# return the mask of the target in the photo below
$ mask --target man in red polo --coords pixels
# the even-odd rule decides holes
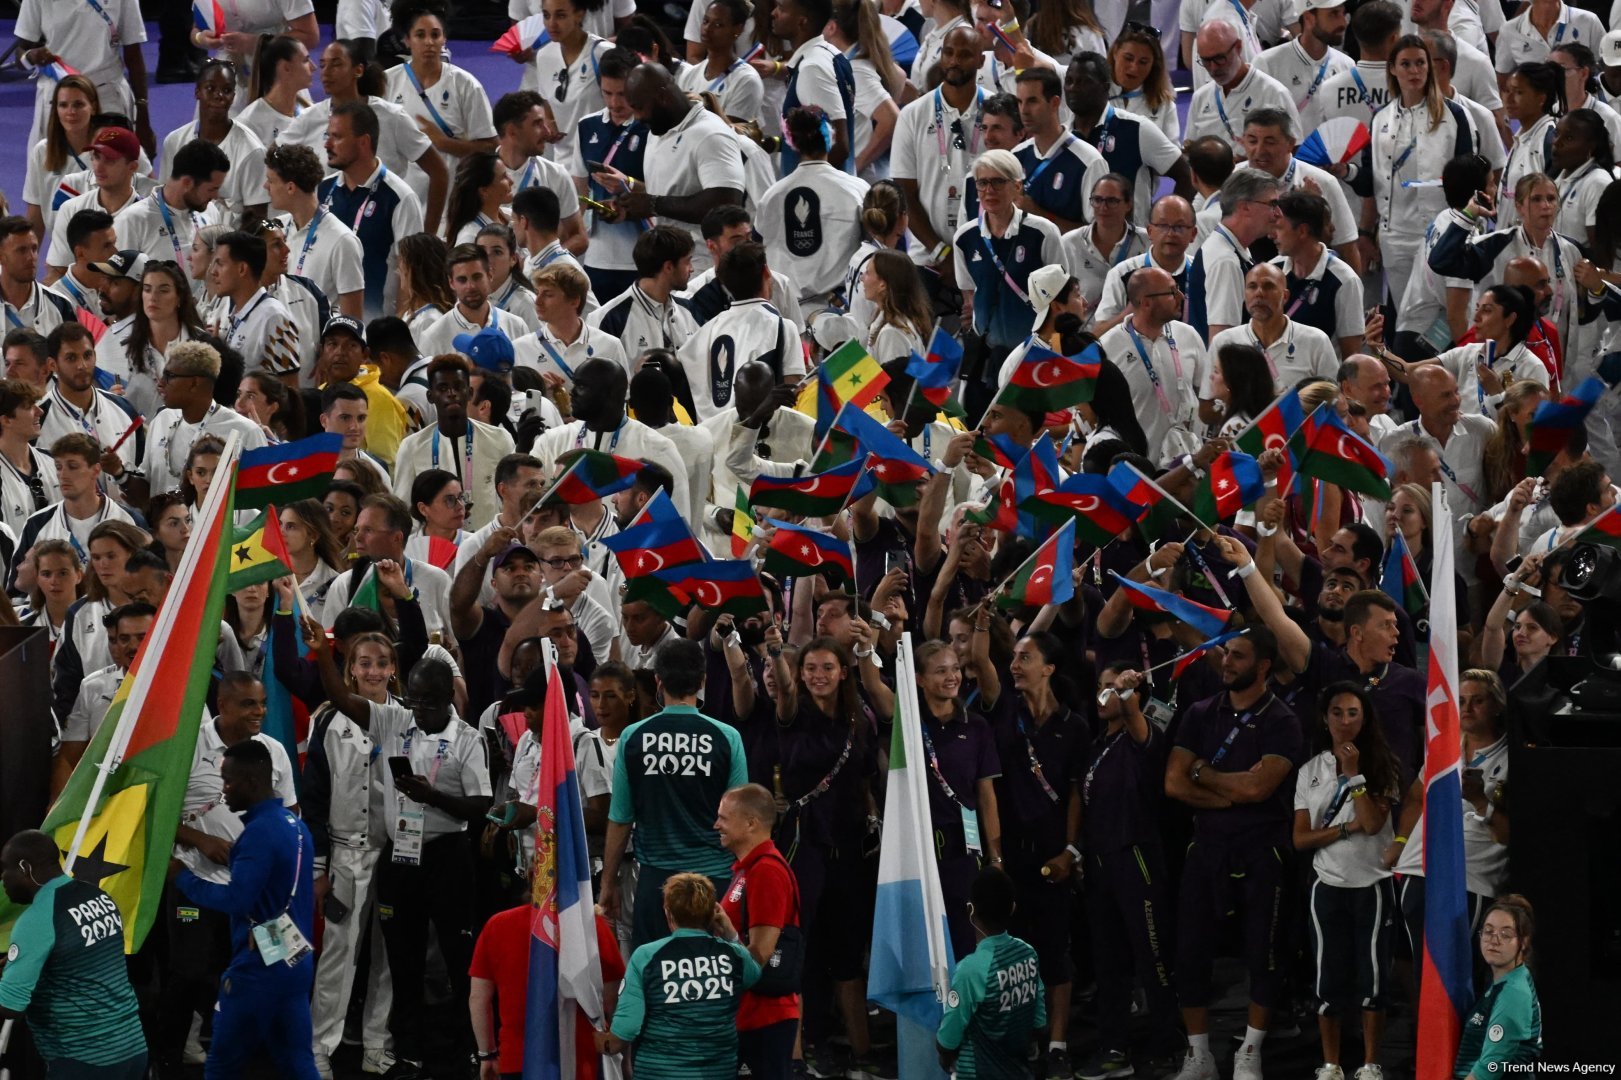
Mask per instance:
[[[736,856],[731,881],[722,898],[721,908],[753,957],[763,968],[762,985],[791,981],[791,987],[777,985],[773,994],[745,992],[738,1014],[739,1058],[757,1080],[788,1080],[799,1023],[798,969],[803,957],[797,884],[793,872],[770,838],[777,811],[771,792],[759,784],[749,784],[730,789],[720,801],[715,826],[723,845]],[[792,979],[771,978],[774,969]]]

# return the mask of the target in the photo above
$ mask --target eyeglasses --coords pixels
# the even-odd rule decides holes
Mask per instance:
[[[1155,26],[1135,21],[1126,21],[1123,27],[1124,32],[1132,32],[1146,35],[1156,40],[1161,37],[1161,31]]]
[[[554,557],[540,560],[546,565],[555,570],[579,568],[585,562],[583,556],[574,555],[562,557]]]
[[[1004,177],[974,177],[976,188],[983,190],[999,190],[1009,185],[1012,181]]]
[[[1150,221],[1149,227],[1161,229],[1174,234],[1179,234],[1192,232],[1196,230],[1196,226],[1191,224],[1169,223],[1158,223]]]
[[[1517,940],[1517,933],[1512,929],[1505,929],[1500,932],[1496,932],[1489,928],[1482,928],[1479,932],[1479,937],[1483,940],[1501,943],[1509,943]]]
[[[575,624],[571,623],[559,625],[545,632],[544,636],[554,641],[563,641],[574,637],[576,630]]]
[[[1123,204],[1127,201],[1124,198],[1111,196],[1102,196],[1094,194],[1090,198],[1090,204],[1098,207],[1113,208]]]
[[[1231,47],[1214,56],[1207,56],[1201,55],[1197,57],[1197,61],[1207,68],[1224,62],[1229,57],[1240,47],[1240,43],[1235,42]]]
[[[1247,202],[1265,207],[1270,212],[1276,212],[1278,209],[1278,199],[1275,197],[1271,199],[1262,199],[1240,200],[1243,202]]]

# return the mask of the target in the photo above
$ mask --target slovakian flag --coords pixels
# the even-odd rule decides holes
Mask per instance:
[[[1225,632],[1216,637],[1203,641],[1174,659],[1172,663],[1172,679],[1179,678],[1195,661],[1208,652],[1247,632],[1247,627],[1237,630]]]
[[[1571,437],[1584,426],[1587,417],[1606,388],[1603,380],[1596,376],[1589,376],[1559,401],[1545,400],[1538,404],[1532,419],[1528,442],[1526,476],[1543,476],[1554,458],[1568,447]]]
[[[601,538],[600,543],[614,553],[627,579],[641,577],[663,568],[701,561],[705,558],[702,548],[664,490],[660,488],[632,522],[618,533]]]
[[[943,408],[951,400],[952,390],[959,376],[964,354],[963,346],[942,328],[936,327],[928,345],[927,354],[921,357],[914,352],[909,358],[905,373],[915,379],[916,393],[936,409]]]
[[[854,581],[854,566],[848,543],[829,534],[784,522],[777,522],[764,556],[763,570],[779,577],[809,577],[819,575],[826,577],[830,585],[836,588],[849,581]]]
[[[1195,516],[1212,529],[1223,521],[1230,519],[1244,507],[1265,496],[1265,487],[1260,468],[1254,457],[1237,451],[1225,451],[1210,463],[1206,476],[1195,492],[1192,509]]]
[[[1410,615],[1417,616],[1429,602],[1415,562],[1400,530],[1394,530],[1382,570],[1381,589]]]
[[[1177,525],[1179,519],[1192,519],[1192,513],[1154,481],[1129,462],[1123,461],[1116,464],[1107,475],[1110,484],[1137,508],[1136,521],[1139,532],[1146,541],[1153,543],[1161,541],[1171,534],[1184,535],[1188,529]]]
[[[656,570],[649,576],[663,583],[682,603],[729,614],[741,619],[765,609],[766,603],[763,588],[751,563],[745,560],[710,560]]]
[[[1012,373],[1009,383],[997,395],[998,402],[1035,414],[1055,412],[1092,400],[1103,361],[1102,354],[1095,342],[1075,357],[1063,356],[1039,344],[1032,344]]]
[[[1388,479],[1395,474],[1395,465],[1343,423],[1332,403],[1324,403],[1313,412],[1291,438],[1289,444],[1298,472],[1386,502],[1393,497]]]
[[[1283,450],[1283,460],[1277,475],[1277,490],[1281,495],[1291,491],[1294,475],[1293,462],[1288,450],[1289,440],[1305,421],[1303,409],[1297,390],[1288,389],[1273,402],[1246,428],[1233,440],[1237,448],[1257,458],[1272,448]]]
[[[1074,597],[1075,587],[1073,578],[1075,539],[1075,522],[1073,517],[1056,530],[1008,580],[996,600],[998,607],[1011,608],[1022,605],[1039,606],[1064,603]]]
[[[746,491],[740,483],[737,485],[731,536],[731,550],[734,558],[740,558],[752,540],[755,529],[755,522]]]
[[[1465,1016],[1474,999],[1471,939],[1468,915],[1461,786],[1462,767],[1453,544],[1435,544],[1431,569],[1431,620],[1427,704],[1427,742],[1424,769],[1424,930],[1417,1041],[1417,1076],[1422,1080],[1443,1080],[1452,1076]],[[1441,482],[1432,485],[1434,536],[1452,536],[1452,513]]]
[[[825,517],[837,513],[853,498],[866,467],[865,459],[857,458],[845,464],[821,472],[795,477],[774,477],[762,475],[755,479],[749,488],[748,501],[752,507],[770,507],[809,517]]]
[[[1042,492],[1051,491],[1057,487],[1060,476],[1056,450],[1050,438],[1041,433],[1014,467],[1012,472],[999,486],[995,503],[980,510],[971,510],[965,515],[967,519],[996,530],[1007,531],[1028,539],[1041,540],[1050,533],[1050,524],[1020,509],[1025,501]]]
[[[851,404],[846,404],[840,410],[829,432],[822,451],[812,465],[813,469],[824,470],[854,458],[865,457],[880,496],[895,507],[913,506],[919,501],[918,485],[934,473],[935,469],[905,442],[867,412]]]
[[[531,888],[532,913],[524,1031],[523,1080],[558,1080],[575,1075],[577,1012],[599,1030],[604,1025],[604,1003],[589,855],[568,716],[559,669],[553,664],[548,673],[541,737],[541,760],[537,782],[535,837],[536,865]]]
[[[1074,474],[1052,490],[1038,493],[1019,503],[1019,510],[1048,523],[1074,522],[1077,536],[1100,548],[1117,537],[1135,522],[1138,508],[1123,496],[1104,476],[1089,474]]]
[[[323,497],[335,473],[343,442],[341,434],[325,433],[286,443],[241,452],[236,481],[236,504],[238,509],[264,509],[273,501],[285,505],[304,498],[319,499]]]
[[[1216,638],[1223,631],[1233,612],[1200,604],[1178,594],[1133,581],[1111,570],[1112,575],[1122,588],[1126,589],[1131,606],[1143,611],[1163,613],[1186,623],[1207,638]]]
[[[556,460],[565,468],[541,497],[538,504],[543,506],[556,504],[575,505],[586,504],[625,490],[634,484],[636,476],[644,466],[643,462],[588,448],[579,448],[568,451]]]
[[[1595,544],[1621,550],[1621,504],[1605,510],[1577,535],[1574,542]]]

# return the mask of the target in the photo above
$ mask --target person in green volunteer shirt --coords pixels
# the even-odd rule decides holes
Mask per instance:
[[[1045,988],[1039,975],[1040,963],[1033,946],[1006,933],[1015,907],[1016,888],[1010,876],[995,866],[983,869],[972,884],[969,915],[979,940],[976,949],[957,964],[936,1042],[941,1066],[960,1080],[1001,1080],[1005,1078],[1029,1078],[1032,1074],[1026,1051],[1032,1032],[1046,1026]]]
[[[1492,983],[1477,1002],[1463,1028],[1453,1075],[1460,1080],[1495,1080],[1506,1072],[1505,1066],[1537,1062],[1542,1059],[1541,1010],[1535,987],[1527,964],[1531,954],[1535,918],[1529,901],[1519,894],[1508,894],[1495,900],[1485,914],[1479,936],[1481,955],[1492,971]]]
[[[717,909],[717,891],[708,877],[695,873],[676,873],[663,882],[661,907],[670,935],[636,949],[628,963],[609,1032],[597,1034],[598,1048],[613,1055],[634,1044],[634,1068],[638,1080],[734,1080],[738,1071],[737,1011],[745,990],[758,982],[762,967],[739,941],[720,938],[711,929],[730,931],[730,922]]]
[[[633,905],[631,943],[633,949],[663,937],[666,931],[660,901],[665,881],[676,872],[692,871],[709,877],[717,894],[728,884],[734,859],[713,828],[721,799],[729,789],[748,783],[744,746],[737,729],[702,714],[696,708],[708,666],[702,646],[696,641],[675,637],[660,645],[652,658],[655,678],[664,709],[624,730],[615,764],[599,904],[605,917],[618,923],[621,900],[618,874],[634,824],[636,832],[635,856],[638,873]]]
[[[31,830],[18,833],[0,851],[0,883],[11,902],[29,907],[16,920],[0,978],[0,1019],[26,1019],[47,1067],[48,1080],[140,1080],[147,1072],[147,1049],[139,1018],[137,1001],[127,975],[123,918],[113,899],[93,882],[78,880],[63,873],[55,840],[45,833]]]

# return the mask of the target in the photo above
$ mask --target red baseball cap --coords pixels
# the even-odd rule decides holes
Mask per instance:
[[[126,128],[116,127],[108,127],[100,130],[93,139],[90,148],[93,152],[98,152],[120,157],[127,161],[139,161],[141,150],[139,141],[134,133]]]

